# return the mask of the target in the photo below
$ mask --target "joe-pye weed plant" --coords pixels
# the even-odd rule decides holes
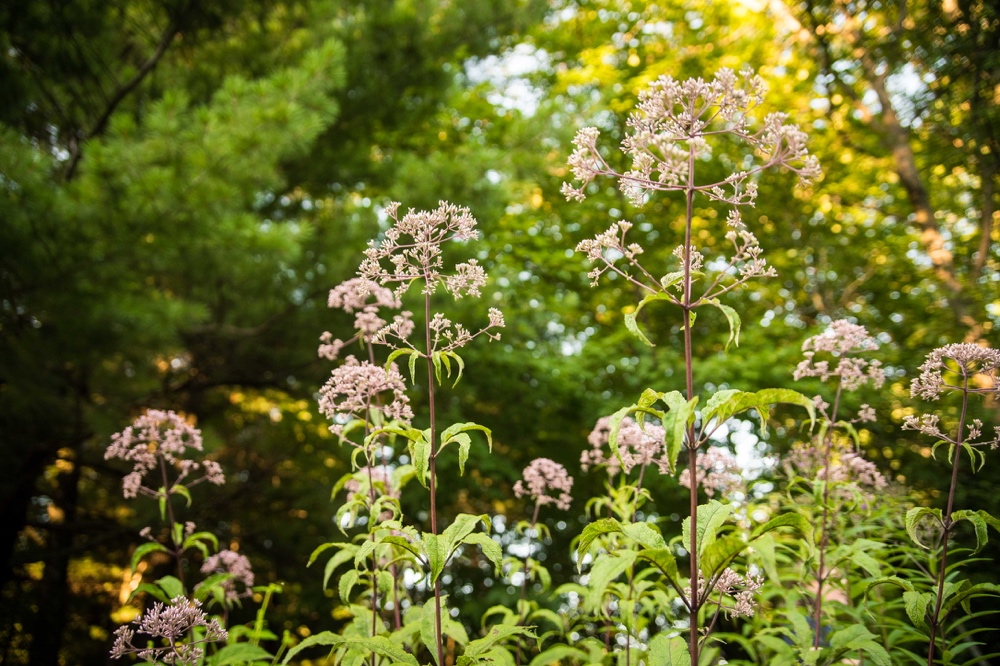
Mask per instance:
[[[447,525],[439,510],[440,456],[454,451],[463,475],[476,434],[492,449],[492,432],[477,423],[438,424],[437,391],[457,385],[466,369],[459,350],[477,337],[496,339],[505,319],[491,307],[474,327],[453,321],[440,307],[448,298],[478,297],[488,277],[475,258],[445,267],[446,245],[461,251],[479,235],[470,210],[443,202],[432,212],[385,207],[387,230],[369,246],[356,276],[331,291],[329,305],[355,315],[356,335],[346,342],[322,335],[319,356],[341,361],[320,393],[320,409],[341,441],[351,448],[352,471],[335,484],[335,523],[348,537],[316,548],[309,563],[327,555],[322,585],[334,582],[352,620],[340,631],[314,633],[287,652],[285,664],[312,647],[325,646],[331,661],[349,666],[435,663],[455,666],[571,663],[664,666],[721,663],[720,618],[758,617],[765,562],[749,549],[796,534],[800,557],[787,565],[802,573],[812,562],[813,591],[805,574],[799,576],[809,608],[771,620],[803,626],[801,641],[788,640],[787,663],[833,664],[850,652],[880,666],[898,662],[863,624],[845,625],[823,603],[847,561],[872,574],[867,547],[843,554],[833,539],[840,507],[878,488],[882,476],[849,445],[854,421],[841,417],[843,392],[882,382],[880,365],[855,355],[876,346],[863,328],[846,321],[807,341],[797,375],[834,381],[833,405],[789,389],[739,390],[728,387],[703,396],[696,380],[693,327],[698,310],[714,307],[728,324],[729,344],[739,344],[741,317],[724,299],[774,273],[740,211],[755,206],[757,175],[770,168],[789,169],[807,183],[820,173],[802,132],[781,113],[760,114],[766,90],[754,73],[722,70],[712,80],[660,78],[642,93],[622,146],[632,169],[616,173],[598,148],[598,130],[580,130],[570,162],[576,181],[563,187],[568,199],[584,200],[595,178],[614,178],[634,206],[641,208],[654,193],[676,193],[684,199],[684,218],[662,221],[660,237],[678,236],[673,270],[660,277],[642,263],[643,254],[668,254],[628,241],[631,224],[622,220],[577,247],[593,264],[594,283],[611,271],[644,294],[624,323],[644,344],[654,344],[639,326],[639,314],[663,312],[649,305],[662,304],[679,312],[684,354],[684,391],[647,389],[636,402],[599,421],[581,462],[608,470],[608,494],[587,503],[593,518],[576,540],[576,562],[587,573],[537,601],[528,597],[531,581],[547,582],[548,573],[534,554],[546,531],[538,516],[545,505],[568,508],[572,481],[566,469],[546,458],[531,462],[513,492],[531,503],[530,518],[518,527],[523,554],[506,557],[486,515],[458,514]],[[944,624],[957,607],[998,587],[950,581],[949,542],[960,519],[972,523],[981,549],[991,515],[953,507],[961,454],[982,465],[984,425],[965,421],[970,395],[996,392],[997,352],[971,345],[952,345],[931,355],[914,385],[914,396],[936,399],[943,390],[962,393],[962,413],[954,435],[946,435],[935,415],[908,420],[906,425],[947,443],[953,466],[947,510],[916,508],[907,516],[906,528],[929,553],[924,587],[897,576],[871,581],[902,586],[908,618],[927,633],[927,664],[950,663]],[[128,479],[125,491],[155,497],[169,520],[169,539],[138,548],[136,558],[161,550],[178,559],[178,578],[142,590],[161,600],[140,630],[168,625],[182,630],[149,634],[161,642],[134,647],[132,629],[123,628],[114,652],[167,663],[220,662],[223,650],[206,655],[205,648],[225,639],[225,615],[210,619],[185,597],[164,595],[167,588],[185,591],[179,553],[190,547],[203,550],[205,573],[224,567],[211,584],[194,589],[224,606],[238,577],[233,556],[209,555],[212,538],[185,528],[172,514],[172,496],[188,496],[184,484],[165,478],[159,491]],[[722,439],[731,420],[755,410],[765,434],[770,407],[778,402],[804,408],[803,432],[813,433],[789,459],[814,499],[761,519],[749,509],[746,480]],[[515,610],[490,608],[481,624],[450,604],[442,584],[445,571],[462,558],[485,560],[520,590]],[[175,443],[195,440],[182,423],[172,421],[137,438],[140,446],[112,445],[116,457],[136,456],[141,474],[175,465],[181,479],[200,468],[168,455]],[[643,508],[654,501],[645,479],[655,473],[674,475],[690,490],[681,536],[667,540]],[[694,242],[696,201],[724,208],[729,256],[706,255]],[[720,142],[743,152],[748,169],[708,183],[699,179],[698,167]],[[402,490],[413,479],[426,489],[426,520],[403,513]],[[420,379],[428,420],[417,427],[409,391]],[[485,635],[471,640],[466,630],[480,625]],[[863,405],[858,420],[872,419],[872,410]],[[838,361],[818,360],[820,353],[832,353]],[[934,525],[931,543],[920,534]],[[409,300],[420,315],[403,309]],[[756,651],[755,635],[744,643]]]

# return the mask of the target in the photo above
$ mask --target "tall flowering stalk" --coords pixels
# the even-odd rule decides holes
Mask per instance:
[[[643,206],[652,192],[682,192],[686,203],[683,242],[674,251],[679,269],[658,278],[639,263],[645,248],[625,238],[632,225],[626,221],[616,222],[605,232],[576,246],[597,266],[589,274],[596,283],[605,272],[615,272],[646,294],[635,311],[626,317],[626,326],[645,343],[652,344],[638,328],[636,317],[641,308],[654,300],[666,301],[682,310],[686,401],[691,414],[684,436],[689,469],[697,469],[699,440],[696,435],[693,411],[696,398],[694,375],[692,328],[694,310],[708,304],[721,310],[730,324],[730,340],[738,343],[739,317],[733,309],[719,302],[720,297],[753,279],[776,274],[767,264],[756,237],[745,225],[738,208],[753,207],[757,194],[756,175],[767,169],[782,167],[796,172],[804,183],[819,175],[818,161],[806,150],[806,134],[788,121],[784,113],[768,113],[759,124],[753,119],[764,98],[765,83],[749,69],[738,74],[723,68],[712,80],[690,79],[681,82],[663,75],[640,94],[638,107],[628,120],[628,132],[620,147],[631,160],[631,169],[620,174],[607,162],[598,149],[599,131],[595,128],[581,129],[574,140],[576,149],[568,160],[577,184],[565,183],[562,191],[569,200],[584,200],[590,183],[597,177],[613,177],[634,206]],[[706,276],[705,257],[694,245],[692,232],[696,194],[715,203],[731,206],[725,236],[732,246],[732,254],[712,276]],[[759,158],[756,165],[715,182],[702,182],[696,177],[698,159],[711,156],[712,141],[725,135],[749,147]],[[690,613],[689,651],[693,665],[698,663],[699,638],[698,613],[704,603],[699,582],[697,529],[691,529],[688,547],[690,555],[690,595],[683,600]],[[691,524],[697,526],[698,486],[696,478],[689,492]],[[707,285],[696,292],[695,281],[705,276]]]
[[[875,420],[874,410],[864,403],[856,419],[849,421],[839,421],[841,401],[843,391],[856,391],[870,382],[875,389],[880,389],[886,379],[880,361],[861,358],[856,354],[878,349],[878,344],[864,327],[845,320],[837,320],[823,333],[806,339],[802,346],[804,358],[797,366],[793,376],[797,380],[810,376],[836,384],[832,407],[819,395],[814,400],[823,424],[817,438],[820,462],[818,466],[804,464],[802,452],[797,457],[799,471],[816,473],[822,484],[822,516],[820,525],[819,560],[816,572],[816,594],[813,610],[814,629],[813,648],[819,649],[822,636],[822,611],[825,584],[830,572],[827,568],[826,558],[829,545],[831,487],[836,483],[832,459],[835,429],[838,425],[847,427],[856,422]],[[845,452],[840,462],[840,478],[846,480],[843,469],[850,469],[852,477],[859,478],[866,468],[874,487],[885,486],[885,481],[874,467],[855,452]]]
[[[417,442],[414,458],[427,466],[426,473],[429,492],[431,536],[440,534],[437,501],[438,480],[436,466],[439,449],[434,380],[441,382],[442,368],[450,375],[452,361],[458,364],[459,377],[463,364],[456,351],[483,334],[492,341],[500,338],[495,330],[505,325],[502,313],[496,308],[489,308],[487,325],[473,332],[461,323],[454,322],[442,313],[432,311],[432,296],[442,289],[457,299],[467,296],[479,297],[487,279],[486,271],[473,259],[456,264],[449,273],[444,272],[443,246],[450,241],[464,242],[478,238],[477,223],[468,209],[442,201],[434,211],[409,211],[400,217],[398,203],[391,203],[385,211],[393,223],[380,242],[371,243],[359,268],[359,276],[366,281],[362,293],[372,284],[393,288],[394,298],[401,299],[413,285],[418,285],[424,300],[423,341],[413,339],[414,325],[406,313],[383,326],[371,336],[372,343],[394,349],[389,361],[408,354],[412,375],[418,358],[425,359],[427,371],[427,392],[430,425],[426,437]],[[444,666],[440,577],[435,577],[434,585],[436,657],[439,666]],[[467,442],[460,451],[460,463],[463,468],[467,451]],[[486,431],[480,425],[466,428]],[[422,483],[424,469],[418,471]]]
[[[972,344],[950,344],[932,351],[920,369],[921,373],[911,384],[911,396],[937,402],[943,393],[956,392],[961,394],[961,411],[953,435],[946,434],[937,415],[908,416],[904,421],[904,429],[915,430],[938,440],[931,451],[946,444],[952,466],[947,505],[944,514],[927,508],[913,508],[907,514],[906,525],[911,537],[919,545],[940,553],[935,571],[933,606],[929,607],[928,599],[920,599],[925,613],[917,619],[929,627],[928,666],[933,666],[939,630],[942,654],[947,648],[943,625],[955,599],[949,599],[949,608],[945,610],[946,582],[948,571],[949,542],[958,522],[963,519],[971,521],[976,527],[978,551],[984,543],[987,522],[1000,530],[1000,521],[983,511],[955,511],[955,497],[959,479],[959,464],[963,453],[969,455],[975,472],[985,464],[984,448],[996,449],[1000,444],[1000,427],[996,428],[993,438],[983,437],[983,423],[978,419],[967,422],[970,397],[974,395],[1000,396],[1000,385],[997,380],[1000,369],[1000,351]],[[935,517],[939,533],[935,544],[926,547],[918,536],[917,524],[927,516]],[[979,586],[966,586],[965,595],[971,595]],[[981,591],[997,593],[992,588]]]
[[[120,459],[133,463],[133,470],[123,478],[123,494],[125,498],[134,498],[140,495],[158,500],[162,514],[169,520],[172,549],[165,549],[152,539],[151,528],[144,528],[142,533],[151,543],[142,547],[146,551],[155,549],[166,550],[175,560],[179,579],[183,584],[185,577],[182,562],[182,553],[188,547],[204,541],[205,533],[194,533],[194,523],[180,524],[176,517],[172,499],[175,494],[190,498],[189,488],[203,482],[221,485],[226,482],[219,463],[196,455],[203,451],[202,434],[175,412],[151,409],[136,419],[130,427],[112,436],[111,443],[105,452],[105,460]]]

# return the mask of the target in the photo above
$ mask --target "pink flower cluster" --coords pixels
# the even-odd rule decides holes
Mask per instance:
[[[523,471],[523,479],[516,482],[514,486],[514,494],[519,498],[527,496],[535,502],[537,506],[548,504],[555,504],[558,509],[569,510],[572,498],[570,494],[574,480],[568,474],[564,466],[546,458],[538,458],[531,462]]]
[[[581,453],[581,468],[586,471],[593,466],[605,466],[609,475],[613,476],[623,469],[627,474],[637,466],[643,468],[650,464],[656,464],[661,472],[666,472],[670,469],[664,456],[665,450],[665,431],[662,426],[646,423],[641,425],[629,416],[622,420],[618,435],[618,447],[621,463],[613,453],[606,455],[605,451],[609,445],[611,430],[611,417],[601,417],[588,437],[591,449]]]
[[[734,601],[734,605],[728,609],[728,614],[732,617],[753,617],[758,604],[755,595],[763,585],[763,579],[760,575],[748,573],[745,577],[740,575],[731,568],[727,568],[720,576],[715,585],[714,590],[725,596],[731,597]]]
[[[864,359],[851,355],[858,352],[878,349],[878,345],[874,338],[869,335],[865,327],[843,320],[833,321],[824,333],[806,339],[802,347],[804,358],[797,366],[793,375],[796,380],[806,377],[818,377],[824,382],[833,377],[838,378],[843,389],[850,391],[857,390],[869,382],[877,389],[883,385],[885,377],[880,361]],[[832,367],[829,359],[816,360],[817,353],[831,354],[837,362]]]
[[[202,469],[203,476],[185,484],[189,486],[204,481],[219,485],[225,482],[221,467],[216,462],[209,460],[197,461],[188,457],[190,450],[203,451],[201,433],[173,411],[149,410],[123,431],[112,436],[111,443],[105,452],[105,459],[119,459],[133,462],[133,471],[123,478],[123,493],[126,498],[132,498],[141,493],[151,497],[162,497],[162,491],[156,491],[142,484],[144,477],[164,460],[180,471],[173,485],[181,483],[193,472]]]
[[[598,175],[618,176],[621,191],[637,206],[644,204],[647,192],[654,190],[678,190],[686,188],[690,181],[689,166],[693,157],[709,155],[712,149],[705,137],[714,134],[730,134],[748,145],[757,155],[767,155],[766,162],[746,171],[737,172],[716,184],[696,184],[697,188],[712,199],[736,205],[753,205],[757,192],[753,174],[774,166],[783,166],[796,172],[805,183],[819,176],[819,163],[806,147],[807,135],[795,125],[787,124],[787,114],[773,113],[766,116],[760,128],[753,131],[751,113],[762,103],[766,89],[762,79],[747,69],[738,74],[723,68],[708,83],[701,78],[678,81],[668,76],[662,76],[641,92],[636,110],[627,121],[630,131],[622,142],[622,150],[632,158],[632,168],[624,174],[617,174],[609,166],[597,148],[599,130],[591,127],[580,130],[574,140],[575,149],[568,162],[579,187],[565,182],[562,190],[567,199],[584,200],[586,186]]]
[[[203,563],[200,570],[203,574],[226,573],[230,574],[234,577],[223,583],[227,600],[234,601],[241,597],[248,597],[252,595],[252,589],[254,582],[254,574],[248,558],[232,550],[225,549],[207,558]],[[237,582],[243,585],[243,592],[238,594],[236,586]]]
[[[876,491],[887,487],[887,481],[875,464],[867,460],[859,453],[854,451],[845,443],[831,442],[831,453],[826,472],[824,468],[824,451],[808,443],[799,442],[794,445],[785,461],[785,466],[788,473],[808,478],[816,478],[841,485],[852,484],[862,491]]]
[[[319,410],[335,423],[329,427],[332,433],[340,434],[345,424],[352,419],[369,420],[371,410],[377,410],[391,420],[408,421],[414,417],[405,392],[405,381],[395,366],[386,369],[366,361],[360,363],[354,356],[348,356],[343,364],[334,370],[331,377],[320,391]],[[386,399],[382,394],[391,394]]]
[[[338,339],[333,339],[331,333],[325,331],[320,338],[322,344],[318,349],[319,356],[331,360],[335,360],[343,347],[358,339],[369,341],[379,331],[386,326],[386,321],[379,316],[379,308],[384,307],[399,309],[402,304],[393,291],[363,278],[352,278],[342,283],[329,292],[328,307],[341,309],[348,313],[356,313],[355,322],[356,335],[346,342]],[[410,313],[405,311],[402,316],[408,320]],[[374,302],[369,303],[369,298],[374,298]]]
[[[952,362],[954,370],[965,380],[969,380],[976,375],[984,375],[989,383],[986,389],[971,386],[965,387],[971,392],[987,393],[1000,391],[997,380],[997,374],[1000,367],[1000,351],[968,343],[950,344],[932,351],[920,367],[921,374],[911,383],[911,393],[913,397],[918,397],[928,400],[937,400],[943,390],[962,390],[963,386],[948,384],[943,377],[943,372],[947,369],[948,361]]]
[[[738,494],[746,494],[746,483],[735,457],[728,449],[713,446],[704,451],[698,451],[696,459],[696,478],[697,486],[704,489],[708,497],[713,497],[716,492],[725,497],[731,497]],[[684,487],[691,488],[691,475],[689,469],[683,469],[677,481]]]
[[[135,629],[128,624],[121,626],[116,632],[111,657],[117,659],[129,654],[136,654],[141,660],[159,663],[192,665],[198,663],[205,654],[201,644],[228,640],[228,634],[215,618],[209,621],[198,600],[190,600],[183,596],[177,596],[167,605],[157,602],[141,617],[133,622]],[[143,647],[138,647],[132,644],[136,632],[148,635],[153,639],[163,639],[168,645],[156,647],[146,640],[142,641]],[[204,627],[204,635],[200,639],[183,642],[195,627]]]

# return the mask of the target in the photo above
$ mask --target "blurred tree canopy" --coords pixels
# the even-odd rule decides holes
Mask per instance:
[[[391,200],[426,209],[442,198],[471,207],[485,236],[479,257],[493,278],[484,296],[507,315],[503,341],[470,349],[465,380],[441,399],[448,416],[493,427],[496,453],[475,457],[464,481],[447,486],[447,510],[523,514],[509,489],[529,460],[544,454],[575,470],[592,424],[648,387],[679,388],[679,325],[651,305],[641,323],[657,346],[644,346],[621,325],[640,297],[613,279],[591,288],[575,244],[623,218],[667,266],[683,204],[663,197],[635,210],[611,183],[598,183],[585,203],[568,204],[559,193],[576,128],[598,126],[611,160],[639,90],[662,73],[682,78],[751,65],[770,83],[769,109],[786,111],[808,131],[825,176],[808,191],[793,191],[787,174],[767,174],[751,224],[780,276],[729,299],[745,321],[741,346],[725,352],[726,324],[707,315],[697,321],[699,383],[746,389],[789,385],[802,340],[835,318],[850,317],[881,337],[889,381],[883,394],[860,397],[878,409],[881,420],[861,434],[870,456],[908,488],[934,501],[944,483],[925,443],[900,430],[903,417],[921,410],[908,396],[909,380],[927,351],[953,341],[998,343],[1000,268],[997,193],[1000,153],[1000,16],[992,2],[937,2],[552,0],[321,0],[240,2],[40,0],[0,6],[0,402],[0,508],[0,661],[13,664],[95,663],[105,660],[114,628],[136,610],[126,600],[138,581],[125,566],[139,529],[156,520],[152,510],[120,499],[121,470],[102,459],[109,437],[147,407],[172,408],[194,417],[231,480],[221,489],[199,489],[196,520],[248,554],[262,579],[286,583],[273,622],[280,629],[317,631],[338,620],[338,603],[304,563],[313,546],[332,537],[329,489],[351,464],[316,412],[313,396],[331,369],[314,352],[320,332],[348,335],[350,321],[326,308],[327,290],[353,275],[364,245],[379,229],[379,208]],[[696,230],[708,258],[719,239],[720,210],[697,210]],[[998,506],[981,477],[961,489],[959,505]],[[477,604],[504,601],[505,586],[472,573]],[[568,530],[558,529],[549,555],[568,576]],[[604,479],[578,473],[576,515]],[[663,507],[680,497],[675,480],[663,477],[651,486]],[[705,169],[728,173],[745,156],[723,149]],[[780,426],[767,445],[781,451],[800,433]]]

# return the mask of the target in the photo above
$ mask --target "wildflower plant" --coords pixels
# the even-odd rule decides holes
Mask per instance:
[[[673,474],[681,453],[687,451],[688,470],[698,470],[698,455],[728,419],[753,409],[766,421],[769,406],[782,401],[803,406],[813,417],[813,403],[797,392],[784,389],[768,389],[752,393],[727,388],[709,397],[700,410],[694,375],[692,327],[697,308],[708,306],[720,309],[729,326],[729,343],[739,343],[741,322],[737,311],[719,299],[756,279],[774,276],[756,237],[743,220],[741,209],[754,207],[757,195],[756,175],[767,169],[783,168],[796,172],[804,184],[820,175],[818,161],[807,151],[806,134],[780,113],[771,113],[757,120],[766,90],[761,78],[748,69],[737,73],[723,68],[709,82],[699,78],[680,81],[663,75],[641,93],[621,146],[632,168],[619,173],[605,159],[598,148],[599,132],[593,127],[578,131],[569,164],[576,181],[562,186],[566,199],[582,201],[592,180],[605,177],[614,179],[634,206],[643,206],[654,192],[679,193],[685,199],[684,235],[673,252],[676,269],[660,277],[642,265],[643,247],[626,238],[633,225],[627,221],[614,222],[608,230],[576,246],[595,266],[589,275],[596,284],[605,273],[614,272],[645,294],[625,320],[626,328],[646,344],[654,344],[638,326],[638,316],[649,303],[664,302],[681,310],[684,351],[684,392],[647,389],[637,403],[618,411],[610,420],[609,442],[612,453],[621,459],[618,442],[625,417],[658,422],[665,432],[664,464]],[[714,501],[708,516],[699,517],[699,474],[689,471],[689,515],[684,542],[689,561],[687,585],[680,580],[673,552],[658,534],[639,540],[641,554],[659,568],[689,614],[687,647],[680,638],[670,638],[670,647],[696,663],[708,637],[698,624],[708,596],[732,562],[746,548],[746,539],[737,533],[715,538],[731,511]],[[732,248],[729,257],[707,263],[692,234],[696,196],[729,208],[723,233]],[[758,160],[754,166],[716,181],[702,181],[696,169],[701,158],[711,155],[714,143],[724,138],[734,140],[752,151]],[[588,526],[580,545],[580,558],[598,535],[624,531],[624,526],[611,519]],[[797,515],[780,516],[749,536],[755,538],[782,525],[796,525],[808,531]],[[631,659],[626,646],[626,665]]]
[[[180,496],[191,506],[193,498],[188,488],[203,482],[219,485],[226,483],[220,464],[203,456],[202,433],[176,412],[151,409],[136,419],[130,427],[114,435],[105,453],[105,459],[120,459],[133,463],[133,470],[123,478],[123,491],[126,498],[148,497],[157,501],[168,537],[163,541],[151,525],[142,528],[139,535],[146,541],[135,548],[131,561],[131,573],[135,573],[143,559],[164,553],[173,560],[177,575],[163,576],[152,582],[140,582],[128,599],[144,594],[157,601],[132,623],[120,626],[110,655],[116,659],[129,655],[154,663],[194,665],[214,660],[224,664],[239,660],[274,659],[274,655],[258,646],[263,637],[274,637],[266,628],[264,615],[271,596],[281,588],[276,584],[254,587],[254,574],[248,558],[232,549],[219,550],[219,538],[210,531],[198,530],[194,521],[181,521],[173,498]],[[263,592],[263,600],[253,630],[242,626],[232,632],[225,628],[229,610],[255,592]],[[197,584],[190,584],[186,563],[199,553],[203,559],[199,572],[204,576]],[[201,605],[221,608],[222,616],[209,617]],[[137,633],[149,636],[138,645],[134,642]],[[213,654],[206,655],[206,647],[211,647]]]
[[[933,438],[932,455],[945,446],[952,467],[946,509],[915,507],[907,512],[905,522],[907,533],[917,546],[925,550],[928,561],[921,569],[927,575],[925,580],[912,581],[900,578],[890,578],[877,581],[902,587],[907,614],[917,632],[923,634],[927,642],[927,665],[934,666],[936,653],[948,660],[949,655],[967,646],[954,641],[967,639],[968,634],[954,639],[947,635],[950,615],[959,607],[971,614],[970,600],[985,596],[1000,597],[1000,585],[987,582],[974,584],[968,579],[957,579],[959,566],[949,560],[954,554],[969,551],[974,555],[988,542],[988,526],[1000,531],[1000,520],[983,510],[959,509],[955,507],[962,456],[969,458],[973,473],[980,471],[986,462],[985,450],[997,449],[1000,444],[1000,428],[984,435],[985,425],[978,419],[969,419],[970,401],[976,395],[994,399],[1000,396],[1000,385],[996,382],[1000,369],[1000,351],[970,343],[948,344],[932,351],[920,367],[920,375],[911,382],[911,393],[914,398],[937,402],[949,394],[958,394],[960,402],[959,419],[949,427],[935,414],[905,417],[903,427]],[[976,543],[972,549],[953,547],[952,541],[957,535],[957,525],[964,520],[974,527]]]

